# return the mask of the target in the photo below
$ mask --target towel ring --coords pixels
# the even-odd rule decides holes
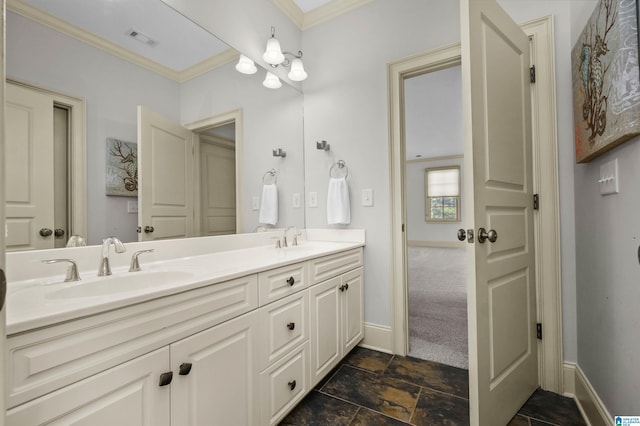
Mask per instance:
[[[333,172],[334,168],[338,167],[338,170],[342,170],[342,168],[344,172],[344,176],[345,180],[349,175],[349,171],[344,161],[340,160],[338,161],[332,165],[329,171],[330,178],[334,178]]]
[[[263,184],[266,184],[266,180],[267,176],[271,176],[273,177],[273,181],[272,184],[275,184],[277,181],[277,173],[275,169],[270,169],[272,170],[268,170],[263,176],[262,180]]]

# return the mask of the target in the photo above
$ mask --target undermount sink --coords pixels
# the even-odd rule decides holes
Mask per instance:
[[[99,297],[111,294],[127,292],[134,292],[142,290],[160,287],[164,285],[170,284],[193,277],[194,273],[183,271],[144,271],[103,277],[98,277],[87,280],[83,280],[73,283],[72,285],[53,289],[45,294],[45,298],[50,299],[66,299],[92,297]]]

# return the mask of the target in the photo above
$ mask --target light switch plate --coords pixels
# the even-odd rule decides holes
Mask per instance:
[[[618,165],[618,161],[617,158],[600,165],[600,175],[598,180],[600,188],[600,195],[606,195],[619,193]]]
[[[368,188],[370,189],[363,189],[362,192],[362,206],[369,207],[373,206],[373,189]]]
[[[308,203],[309,207],[317,207],[318,205],[317,196],[317,192],[309,192],[309,198]]]
[[[252,210],[259,210],[260,206],[260,197],[256,196],[253,196],[252,199]]]
[[[131,200],[127,201],[127,213],[132,214],[137,214],[138,212],[138,201],[136,200]]]
[[[301,194],[299,193],[294,193],[293,196],[292,205],[293,203],[293,208],[300,208],[301,204]]]

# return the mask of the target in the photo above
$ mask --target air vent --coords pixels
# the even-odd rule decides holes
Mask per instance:
[[[151,47],[153,47],[159,43],[157,41],[142,33],[133,29],[129,29],[131,30],[127,31],[127,35],[140,42]]]

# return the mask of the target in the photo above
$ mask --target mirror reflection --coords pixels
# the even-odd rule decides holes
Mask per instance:
[[[50,1],[41,0],[7,2],[7,63],[8,91],[36,93],[47,98],[38,102],[57,114],[47,112],[38,132],[57,134],[67,132],[66,136],[46,136],[51,139],[60,139],[62,148],[35,148],[25,143],[8,162],[7,169],[16,173],[16,179],[8,179],[7,194],[13,198],[15,208],[7,210],[8,250],[23,250],[64,246],[71,235],[80,234],[91,244],[99,244],[106,236],[117,235],[122,241],[254,231],[259,225],[259,204],[262,192],[262,175],[272,168],[278,172],[279,213],[277,227],[295,226],[304,227],[304,208],[293,206],[292,200],[304,195],[302,126],[303,116],[302,93],[286,84],[276,91],[262,86],[262,72],[246,76],[235,71],[238,53],[158,0],[137,0],[133,2],[86,2],[79,0]],[[185,213],[192,225],[174,224],[165,228],[166,218],[148,224],[144,190],[153,190],[147,198],[174,192],[176,181],[169,177],[178,161],[168,156],[162,166],[159,181],[144,181],[144,163],[139,165],[139,197],[106,196],[107,138],[137,143],[139,134],[138,105],[192,132],[193,156],[190,177],[183,187],[192,201]],[[38,110],[7,97],[7,123],[23,123]],[[38,191],[45,194],[55,194],[56,200],[46,198],[37,211],[26,211]],[[29,142],[29,132],[15,124],[16,141]],[[47,176],[38,185],[29,178],[45,171]],[[274,157],[271,152],[277,148],[285,149],[287,157]],[[144,226],[154,226],[156,235],[144,234]],[[66,191],[50,189],[49,184],[54,181]],[[53,179],[55,169],[61,177]]]

